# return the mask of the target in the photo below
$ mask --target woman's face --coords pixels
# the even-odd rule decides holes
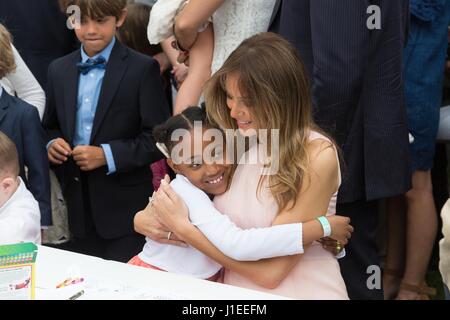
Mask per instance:
[[[239,87],[238,83],[239,79],[239,73],[232,73],[228,75],[227,74],[226,85],[227,105],[230,110],[230,116],[235,120],[238,127],[243,135],[248,135],[250,129],[257,130],[256,122],[251,112],[248,100],[246,97],[242,97]]]
[[[191,137],[191,148],[190,155],[186,156],[180,153],[182,160],[182,164],[174,164],[171,158],[167,162],[175,172],[183,175],[194,185],[208,194],[217,195],[223,194],[227,189],[231,174],[231,165],[227,164],[226,158],[225,145],[204,139],[194,139],[193,131],[190,131]],[[210,145],[211,145],[208,150],[204,151]],[[209,150],[213,151],[209,154]]]

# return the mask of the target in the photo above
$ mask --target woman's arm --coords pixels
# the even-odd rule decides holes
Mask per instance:
[[[188,50],[191,48],[195,41],[197,36],[198,30],[203,23],[205,23],[222,4],[226,0],[210,0],[206,1],[202,0],[190,0],[183,9],[177,16],[175,19],[174,33],[177,40],[183,49]]]
[[[291,223],[262,228],[241,229],[234,224],[227,215],[223,214],[216,209],[206,193],[194,186],[184,176],[179,176],[171,182],[172,189],[163,179],[160,189],[154,197],[161,222],[171,230],[179,228],[180,224],[193,224],[223,253],[230,258],[241,261],[254,261],[262,259],[304,253],[303,247],[322,237],[323,231],[321,224],[315,220],[304,223]],[[347,231],[348,223],[346,218],[338,217],[331,222],[333,229],[339,234],[340,230]],[[171,205],[163,208],[165,201],[172,202],[176,197],[180,195],[177,201],[182,210],[172,211]]]
[[[173,214],[169,213],[170,207],[165,210],[164,214],[159,214],[162,223],[170,229],[177,228],[177,224],[183,223],[190,224],[189,220],[194,225],[223,253],[230,258],[242,261],[253,261],[268,258],[303,253],[302,234],[302,223],[288,224],[265,228],[240,229],[228,217],[217,210],[207,195],[182,176],[178,176],[172,181],[170,189],[165,179],[162,181],[160,189],[154,197],[156,202],[161,204],[155,208],[161,213],[163,211],[161,202],[163,198],[168,201],[180,195],[179,203],[185,209],[180,211],[185,221],[181,222]],[[320,234],[320,224],[316,228]]]
[[[309,147],[312,161],[310,167],[309,176],[306,178],[298,195],[296,205],[291,209],[280,213],[274,223],[276,224],[291,223],[297,223],[313,219],[318,216],[327,211],[330,199],[338,186],[338,165],[334,149],[329,144],[325,145],[317,139]],[[183,240],[187,242],[226,267],[247,277],[259,284],[266,287],[276,287],[287,275],[300,259],[299,255],[282,257],[253,262],[238,262],[227,257],[216,248],[205,238],[203,234],[194,227],[188,224],[182,224],[175,227],[174,232]],[[155,204],[158,215],[165,211],[167,215],[174,210],[180,210],[179,204],[174,202],[175,206],[170,207],[170,202],[166,201],[156,201]],[[161,203],[168,204],[168,207],[163,207]]]

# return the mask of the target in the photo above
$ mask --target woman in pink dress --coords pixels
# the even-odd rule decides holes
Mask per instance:
[[[279,141],[270,137],[268,145],[273,146],[278,143],[279,149],[255,164],[242,163],[242,159],[251,159],[260,155],[261,139],[249,147],[237,167],[228,191],[214,199],[217,208],[232,219],[240,228],[265,227],[272,225],[307,221],[321,216],[335,214],[337,191],[341,181],[338,156],[333,142],[323,134],[312,122],[310,88],[305,69],[294,48],[285,40],[275,34],[263,33],[245,40],[230,56],[219,71],[209,81],[205,94],[207,109],[210,118],[225,129],[237,129],[245,136],[251,137],[259,129],[278,129]],[[189,223],[187,210],[181,199],[166,184],[156,195],[153,204],[156,217],[182,240],[195,247],[224,266],[224,283],[263,291],[298,299],[348,299],[346,288],[335,256],[317,243],[312,244],[303,255],[287,256],[251,262],[239,262],[226,257],[209,242],[196,227]]]

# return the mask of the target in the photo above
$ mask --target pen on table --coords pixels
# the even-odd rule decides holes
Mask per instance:
[[[82,296],[84,294],[84,290],[82,290],[80,291],[69,298],[68,300],[75,300]]]

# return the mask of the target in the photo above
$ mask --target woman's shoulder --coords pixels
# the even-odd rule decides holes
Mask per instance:
[[[314,129],[310,129],[309,132],[309,141],[312,142],[318,140],[327,141],[333,145],[333,143],[331,139],[324,134]]]
[[[320,133],[315,131],[311,131],[309,143],[307,147],[307,151],[309,156],[310,162],[310,166],[312,170],[321,174],[322,175],[327,175],[334,176],[338,174],[339,168],[339,162],[336,147],[331,139]]]
[[[331,141],[323,139],[317,139],[310,142],[307,149],[311,163],[326,163],[331,165],[336,164],[337,166],[337,156],[334,144]]]
[[[312,152],[319,152],[326,149],[330,149],[335,150],[335,146],[332,140],[324,134],[318,131],[311,129],[309,132],[309,139],[308,150]]]

